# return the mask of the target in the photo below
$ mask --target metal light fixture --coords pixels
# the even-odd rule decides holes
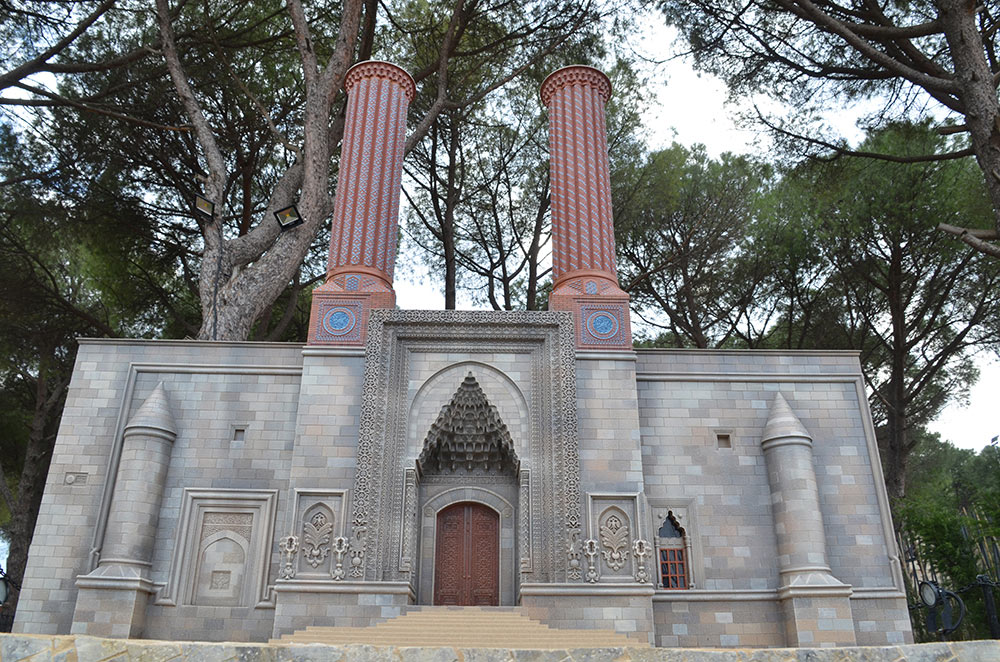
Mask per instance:
[[[951,634],[959,628],[966,614],[966,606],[957,594],[941,587],[936,582],[924,580],[919,583],[918,590],[921,602],[927,607],[926,626],[928,632],[944,636]]]
[[[933,607],[939,604],[942,600],[942,592],[940,588],[935,582],[923,581],[919,585],[919,594],[922,602],[928,607]]]
[[[205,198],[200,195],[195,195],[195,209],[202,214],[209,217],[212,217],[214,213],[214,203]]]
[[[294,205],[275,211],[274,215],[280,227],[282,232],[298,226],[304,223],[304,222],[295,205]]]

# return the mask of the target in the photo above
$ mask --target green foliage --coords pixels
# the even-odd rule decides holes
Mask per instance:
[[[758,204],[772,183],[772,171],[767,165],[747,157],[724,154],[717,160],[709,158],[702,147],[688,148],[675,144],[669,148],[640,158],[617,157],[613,181],[617,240],[619,251],[619,281],[633,297],[633,308],[650,327],[661,331],[651,342],[657,346],[725,347],[752,336],[755,322],[749,316],[767,271],[753,243],[752,230],[758,220]]]
[[[954,447],[950,443],[941,441],[938,435],[920,431],[921,440],[911,459],[909,488],[905,499],[894,504],[894,517],[911,549],[902,551],[908,556],[907,588],[911,605],[920,601],[916,593],[916,580],[912,573],[912,563],[919,563],[936,573],[942,586],[954,592],[974,582],[978,574],[985,574],[996,581],[1000,578],[1000,559],[997,555],[997,541],[1000,537],[1000,453],[995,446],[988,446],[979,453]],[[951,639],[977,639],[989,637],[982,590],[978,586],[959,593],[969,610],[962,627]],[[918,638],[927,642],[935,639],[925,628],[926,610],[913,611],[913,622]],[[1000,599],[1000,590],[994,589],[994,595]]]

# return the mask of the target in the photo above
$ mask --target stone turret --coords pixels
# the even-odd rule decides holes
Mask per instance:
[[[833,574],[827,560],[825,531],[822,518],[819,490],[814,467],[812,437],[781,394],[777,392],[762,434],[761,445],[767,466],[771,497],[771,505],[777,542],[777,557],[779,572],[778,594],[783,608],[787,643],[791,646],[830,645],[852,645],[856,643],[850,599],[852,588],[838,580]]]
[[[143,635],[148,596],[156,590],[148,577],[167,472],[177,431],[165,389],[161,381],[125,426],[109,517],[99,564],[94,571],[77,579],[79,590],[72,628],[74,634],[135,638]]]

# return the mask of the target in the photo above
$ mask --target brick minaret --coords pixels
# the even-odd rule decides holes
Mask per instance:
[[[541,97],[549,112],[550,180],[552,207],[553,263],[554,286],[548,302],[550,310],[571,310],[575,315],[577,347],[583,349],[631,349],[631,338],[628,295],[619,288],[616,275],[614,228],[612,214],[605,112],[604,108],[611,95],[610,81],[605,74],[591,67],[576,65],[561,69],[548,76],[541,86]]]
[[[345,127],[333,218],[328,266],[325,283],[314,290],[308,344],[360,345],[364,343],[368,314],[371,309],[395,307],[393,276],[397,237],[398,215],[407,108],[415,93],[415,83],[404,70],[388,62],[366,61],[353,66],[347,73],[344,86],[348,96]]]

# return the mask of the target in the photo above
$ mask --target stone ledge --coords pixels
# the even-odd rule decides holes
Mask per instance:
[[[897,662],[1000,662],[1000,641],[994,640],[873,647],[806,649],[693,649],[671,648],[602,648],[555,650],[537,650],[466,648],[378,647],[366,645],[331,646],[320,644],[289,644],[185,642],[109,639],[77,635],[46,635],[0,634],[0,662],[171,662],[604,662],[762,662]]]

